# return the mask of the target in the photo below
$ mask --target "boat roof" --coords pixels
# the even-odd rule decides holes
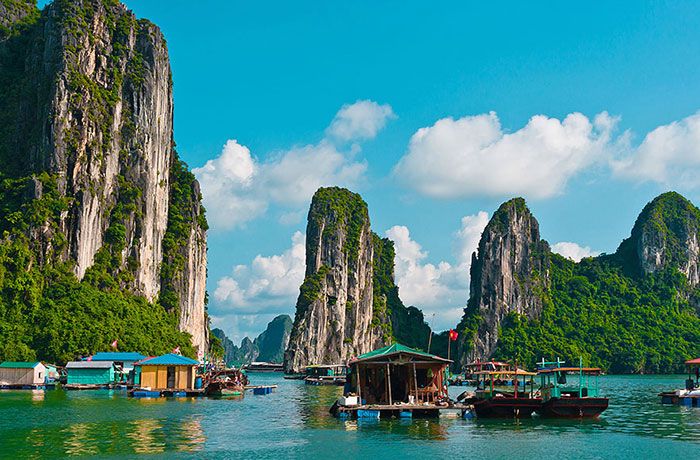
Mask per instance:
[[[513,370],[509,370],[505,371],[479,371],[474,373],[474,375],[519,375],[532,376],[537,375],[537,373],[523,370],[518,370],[517,372]]]
[[[474,362],[467,365],[470,366],[476,367],[475,366],[491,364],[503,366],[510,366],[510,364],[505,362],[495,361],[487,361],[483,362]]]
[[[406,346],[395,342],[394,344],[381,348],[359,356],[351,360],[350,363],[354,363],[366,361],[371,361],[377,358],[384,357],[388,357],[401,354],[406,354],[424,358],[429,358],[430,360],[437,361],[444,363],[452,363],[453,361],[415,349]]]
[[[341,367],[345,367],[345,365],[343,364],[320,364],[318,365],[310,365],[305,367],[308,368],[330,368]]]
[[[556,372],[578,372],[580,371],[586,373],[598,373],[602,371],[602,368],[574,367],[547,367],[545,368],[538,368],[538,373],[543,374],[551,373]]]

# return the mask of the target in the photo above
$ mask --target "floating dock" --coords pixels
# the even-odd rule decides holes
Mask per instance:
[[[471,418],[473,413],[471,405],[456,404],[449,405],[421,404],[397,404],[395,405],[355,405],[349,406],[339,405],[335,407],[335,415],[341,418],[358,418],[362,419],[373,418],[436,418],[440,416],[441,411],[448,411],[454,413],[460,413],[463,418]]]
[[[55,389],[55,383],[48,383],[44,384],[33,384],[29,385],[15,384],[11,385],[5,384],[0,385],[0,389],[7,390],[48,390]]]
[[[169,397],[199,397],[205,395],[205,389],[189,389],[185,390],[177,389],[160,389],[154,390],[138,389],[128,390],[127,394],[132,397],[150,398]]]
[[[275,385],[248,385],[250,386],[245,386],[245,390],[252,390],[255,395],[263,395],[268,394],[272,392],[272,389],[275,389],[279,386]]]

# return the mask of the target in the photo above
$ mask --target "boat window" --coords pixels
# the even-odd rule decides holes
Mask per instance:
[[[557,383],[561,385],[563,385],[567,383],[566,373],[564,372],[558,372],[559,376],[558,377]]]

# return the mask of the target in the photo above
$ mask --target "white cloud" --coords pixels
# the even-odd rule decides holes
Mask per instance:
[[[383,129],[388,119],[397,117],[389,104],[380,105],[373,101],[367,100],[360,100],[350,105],[346,104],[339,110],[331,124],[327,130],[328,134],[342,140],[346,141],[364,139],[373,139],[379,130]]]
[[[275,203],[293,206],[307,205],[314,193],[319,187],[333,185],[355,186],[362,180],[367,168],[366,161],[355,161],[352,154],[338,151],[333,144],[324,139],[319,144],[300,147],[289,150],[261,165],[262,174],[259,190],[264,193]]]
[[[578,263],[582,258],[589,257],[595,257],[601,253],[597,251],[592,251],[590,247],[582,247],[573,242],[560,242],[551,246],[552,251],[572,260]]]
[[[238,224],[258,217],[266,211],[268,206],[268,201],[257,194],[257,187],[253,187],[254,178],[259,172],[259,166],[251,155],[248,148],[239,144],[234,140],[229,140],[225,144],[219,157],[208,161],[203,167],[192,169],[199,181],[205,205],[209,210],[207,218],[213,227],[230,228]]]
[[[347,148],[341,148],[334,143],[334,139],[351,140],[367,139],[375,136],[393,114],[390,106],[377,104],[371,101],[359,101],[355,104],[343,106],[328,129],[328,136],[316,144],[294,147],[262,160],[253,156],[248,148],[233,140],[227,141],[218,157],[208,161],[203,167],[192,169],[200,183],[203,197],[212,230],[230,230],[265,214],[271,204],[289,208],[289,216],[300,207],[307,204],[318,187],[334,185],[355,188],[363,182],[367,167],[366,160],[357,158],[360,148],[356,143]]]
[[[461,317],[468,298],[469,278],[469,270],[471,262],[471,255],[476,249],[482,232],[488,222],[488,213],[481,211],[477,215],[467,216],[462,219],[461,228],[455,233],[456,263],[442,261],[436,264],[426,263],[428,252],[423,250],[420,244],[411,239],[409,229],[404,226],[395,226],[386,231],[385,235],[395,242],[396,254],[396,279],[402,301],[407,305],[415,305],[423,311],[427,321],[431,321],[433,313],[435,314],[435,329],[439,330],[454,326]]]
[[[230,314],[245,315],[276,312],[281,313],[293,311],[305,271],[305,236],[300,232],[295,232],[292,238],[292,245],[280,255],[267,256],[257,255],[249,265],[238,265],[234,267],[231,275],[219,279],[213,295],[216,305],[216,315]]]
[[[604,112],[596,116],[592,122],[580,113],[568,114],[563,121],[541,115],[533,116],[525,127],[513,133],[505,133],[495,112],[457,119],[447,118],[439,120],[432,126],[419,129],[411,138],[408,152],[396,166],[395,173],[404,183],[425,195],[440,198],[452,198],[478,195],[499,196],[522,195],[531,198],[546,198],[561,193],[570,178],[592,164],[603,159],[617,121]]]
[[[651,181],[688,188],[695,188],[699,186],[700,172],[700,111],[679,121],[658,127],[647,134],[640,145],[635,148],[630,145],[628,137],[624,138],[624,153],[621,158],[611,161],[612,171],[619,177],[641,181]]]

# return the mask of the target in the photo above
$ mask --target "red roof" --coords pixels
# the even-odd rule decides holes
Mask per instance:
[[[685,364],[691,365],[692,364],[696,364],[700,365],[700,358],[696,358],[691,360],[685,361]]]

